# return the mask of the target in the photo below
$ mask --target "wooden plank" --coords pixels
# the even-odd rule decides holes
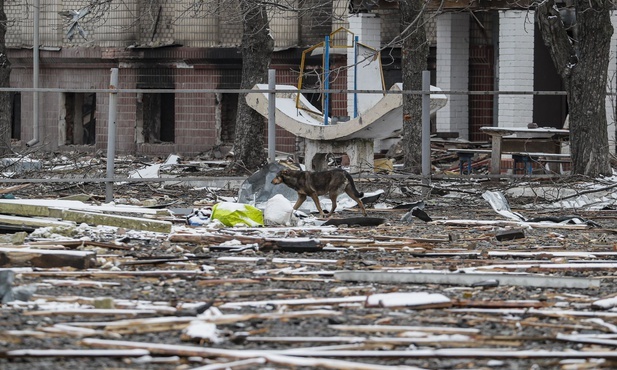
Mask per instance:
[[[21,267],[30,266],[44,268],[67,267],[72,267],[80,269],[87,269],[96,266],[96,253],[91,251],[75,251],[53,250],[22,248],[0,248],[0,266]]]
[[[47,241],[29,242],[26,244],[32,248],[40,248],[45,249],[45,247],[51,246],[55,247],[60,246],[68,248],[73,249],[84,246],[92,246],[110,249],[114,249],[129,250],[133,248],[133,247],[127,244],[120,244],[112,242],[100,242],[88,240],[80,240],[72,239],[70,240],[59,240]]]
[[[267,360],[262,357],[258,357],[254,358],[250,358],[234,361],[229,361],[197,367],[190,368],[192,370],[220,370],[252,368],[265,368],[261,365],[267,364]]]
[[[47,199],[0,199],[0,213],[7,214],[12,214],[24,216],[55,217],[59,210],[77,210],[91,212],[101,212],[129,214],[152,215],[168,214],[166,211],[143,207],[127,205],[110,205],[106,204],[100,205],[93,205],[73,200]]]
[[[57,219],[47,218],[39,218],[16,216],[0,214],[0,224],[4,224],[22,226],[27,226],[36,228],[41,227],[74,227],[76,223],[65,221],[58,221]]]
[[[53,310],[31,311],[25,312],[21,315],[30,316],[61,316],[65,315],[70,316],[74,315],[87,316],[128,316],[132,317],[142,315],[154,315],[158,313],[157,310],[151,309],[79,309],[59,309],[57,310]]]
[[[70,210],[63,210],[61,213],[63,221],[64,220],[74,221],[78,223],[86,223],[92,225],[103,225],[119,227],[130,229],[166,233],[170,233],[172,230],[172,223],[168,221],[114,215]]]
[[[336,337],[332,336],[318,337],[306,337],[302,336],[288,337],[272,337],[250,336],[246,338],[247,342],[276,343],[293,343],[297,344],[310,343],[359,343],[371,345],[382,344],[404,345],[409,346],[417,343],[426,345],[431,344],[438,344],[443,346],[448,345],[452,345],[457,342],[469,342],[471,338],[465,335],[442,335],[436,336],[429,335],[422,337],[417,336],[408,338],[402,337],[373,337],[369,338],[363,337],[350,337],[346,336]]]
[[[45,279],[42,283],[47,283],[56,286],[73,287],[77,286],[82,287],[89,287],[102,288],[106,286],[120,286],[122,283],[114,282],[104,282],[89,280],[71,280],[49,279]]]
[[[337,330],[345,331],[374,332],[424,332],[433,333],[456,334],[463,334],[468,335],[479,334],[480,330],[476,328],[467,328],[427,326],[383,325],[329,325],[330,328]]]
[[[86,345],[100,347],[146,349],[153,353],[171,355],[242,358],[272,355],[282,353],[287,355],[313,357],[325,357],[329,361],[337,361],[332,357],[367,358],[482,358],[494,359],[517,358],[521,359],[562,358],[575,358],[579,359],[594,358],[600,358],[617,359],[617,351],[578,351],[568,350],[564,351],[536,350],[489,349],[469,347],[453,349],[390,350],[365,350],[359,351],[355,350],[347,351],[310,350],[303,348],[288,350],[284,352],[272,350],[233,350],[166,344],[85,338],[82,342]],[[355,369],[365,369],[365,367],[358,367]]]
[[[307,367],[347,370],[390,370],[401,369],[399,365],[391,366],[339,360],[330,358],[303,358],[303,355],[287,355],[287,352],[272,350],[233,350],[203,347],[152,343],[96,339],[88,338],[81,341],[86,345],[98,347],[146,349],[152,353],[164,355],[194,356],[207,357],[220,357],[234,359],[243,359],[260,357],[264,357],[270,363],[275,364],[284,365],[288,368]],[[311,353],[328,353],[328,351],[311,351]],[[410,370],[420,370],[414,367],[406,367]],[[351,358],[357,357],[353,355],[347,356]]]
[[[94,225],[104,225],[167,233],[171,232],[171,222],[149,219],[106,214],[100,211],[124,213],[135,213],[156,215],[158,211],[146,208],[124,206],[104,207],[91,206],[78,201],[66,201],[37,199],[23,200],[0,200],[0,214],[22,216],[59,218],[66,221],[73,221],[79,223],[86,223]],[[41,222],[36,219],[21,223],[6,216],[0,217],[0,223],[15,224],[40,227],[47,226],[56,226],[50,221]],[[24,221],[28,219],[21,216],[20,221]],[[58,226],[67,226],[60,223]]]
[[[86,271],[24,271],[19,273],[30,276],[46,276],[59,277],[63,276],[80,277],[109,278],[114,279],[126,277],[155,277],[157,278],[163,276],[189,276],[191,277],[207,275],[207,272],[199,270],[156,270],[134,271],[118,271],[96,270],[90,270]]]
[[[1,357],[12,358],[43,357],[122,357],[139,357],[146,356],[150,354],[149,350],[139,349],[112,349],[108,350],[70,349],[23,349],[19,350],[15,350],[7,351],[1,354]]]

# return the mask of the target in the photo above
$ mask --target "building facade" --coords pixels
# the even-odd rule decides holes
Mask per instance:
[[[25,145],[36,137],[39,145],[48,150],[101,150],[106,148],[109,105],[108,89],[111,68],[119,68],[119,97],[116,117],[118,153],[153,155],[179,154],[196,155],[220,145],[232,143],[242,64],[239,49],[242,33],[240,12],[235,1],[153,0],[115,0],[101,8],[87,8],[87,2],[78,0],[41,0],[38,8],[18,0],[7,0],[6,10],[9,21],[6,41],[12,68],[11,87],[33,88],[37,69],[39,93],[24,91],[15,94],[13,134],[16,145]],[[432,74],[432,83],[446,91],[562,91],[562,86],[533,21],[533,11],[519,9],[474,9],[470,11],[452,10],[426,14],[425,25],[431,48],[428,64]],[[348,1],[297,0],[285,3],[300,4],[311,11],[273,10],[269,13],[275,48],[271,66],[277,71],[277,84],[297,85],[302,50],[324,40],[325,36],[341,27],[350,28],[372,43],[380,43],[386,88],[400,81],[400,50],[394,41],[400,30],[397,3],[383,0],[366,9],[350,9]],[[533,121],[541,126],[562,127],[567,115],[566,96],[522,95],[481,95],[451,94],[447,105],[437,113],[434,131],[458,132],[460,137],[471,140],[486,140],[479,128],[483,126],[524,126]],[[305,66],[305,88],[320,88],[322,57],[316,54]],[[296,150],[298,140],[292,135],[277,127],[277,150],[292,153]],[[607,96],[607,114],[611,144],[614,150],[615,126],[615,97]],[[330,98],[332,115],[348,116],[346,94]],[[332,89],[346,89],[348,76],[343,69],[330,83]],[[608,89],[614,91],[617,58],[612,58],[609,73]],[[366,14],[379,17],[379,23],[359,21]],[[332,65],[345,65],[341,55],[332,55]],[[308,97],[318,106],[323,100],[317,93]],[[611,55],[615,55],[617,40],[615,35],[611,47]],[[32,105],[38,99],[38,115]],[[363,24],[370,24],[372,29],[363,29]]]

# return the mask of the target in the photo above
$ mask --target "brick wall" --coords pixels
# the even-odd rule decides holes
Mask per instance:
[[[119,93],[116,117],[116,149],[118,154],[166,155],[173,153],[184,155],[194,155],[204,152],[221,143],[220,102],[215,93],[195,92],[175,93],[174,102],[174,141],[169,143],[149,143],[138,140],[141,128],[137,127],[138,117],[138,94],[134,92]],[[176,89],[238,89],[240,81],[240,66],[239,62],[220,65],[195,64],[192,68],[151,68],[158,63],[134,62],[121,62],[119,70],[119,89],[125,89],[170,87],[170,94]],[[39,84],[40,88],[85,89],[108,89],[111,69],[119,64],[101,59],[102,50],[90,49],[82,55],[82,60],[73,55],[74,51],[46,52],[42,53]],[[64,144],[63,135],[59,134],[63,92],[41,92],[39,99],[40,124],[39,143],[47,150],[72,150],[78,147]],[[95,144],[79,146],[78,150],[106,150],[109,107],[109,93],[96,93],[96,127]],[[22,62],[31,58],[31,52],[11,50],[9,58],[23,63],[14,63],[14,69],[11,75],[11,87],[32,87],[32,68]],[[22,145],[34,137],[32,109],[33,93],[22,91],[21,133]],[[294,154],[296,150],[296,137],[277,126],[277,150]],[[297,74],[290,65],[280,65],[277,74],[277,83],[297,85]],[[178,49],[178,55],[188,55],[189,51]],[[233,125],[232,116],[222,125]],[[229,108],[235,112],[235,104]],[[266,119],[261,123],[266,125]],[[168,56],[173,59],[173,54]]]

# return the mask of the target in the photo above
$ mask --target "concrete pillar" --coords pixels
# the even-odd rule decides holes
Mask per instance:
[[[358,36],[358,42],[373,49],[368,49],[364,48],[359,51],[359,56],[357,62],[358,75],[356,76],[354,65],[354,48],[347,48],[347,64],[349,67],[347,73],[347,86],[348,90],[380,90],[385,88],[382,83],[382,74],[380,61],[372,58],[373,54],[373,50],[379,50],[381,43],[381,20],[377,14],[365,13],[353,14],[349,16],[349,31],[353,34],[348,34],[347,45],[353,45],[353,37]],[[358,108],[358,114],[362,113],[376,104],[383,96],[382,94],[358,94],[357,98]],[[354,94],[348,94],[347,99],[347,111],[350,118],[354,118]]]
[[[498,91],[534,91],[534,12],[530,10],[506,10],[499,12],[499,34]],[[498,95],[498,127],[525,127],[533,121],[533,95]]]
[[[322,171],[327,169],[326,157],[328,153],[346,153],[350,162],[349,167],[351,173],[364,172],[372,172],[373,166],[373,155],[374,149],[373,140],[367,139],[333,140],[317,140],[305,139],[305,166],[307,171]]]
[[[437,44],[437,60],[436,83],[438,87],[445,91],[468,91],[469,81],[468,71],[469,67],[469,15],[465,13],[445,13],[437,16],[436,24]],[[448,104],[437,112],[437,131],[446,132],[458,132],[461,138],[469,139],[468,108],[468,95],[448,95]]]

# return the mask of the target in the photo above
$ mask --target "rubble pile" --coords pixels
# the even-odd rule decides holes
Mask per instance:
[[[236,202],[239,188],[199,188],[181,181],[182,175],[177,183],[122,183],[114,204],[104,203],[96,187],[79,187],[57,192],[52,183],[11,188],[0,201],[0,223],[5,228],[0,247],[0,344],[0,367],[13,369],[80,368],[185,369],[259,368],[400,369],[494,369],[547,368],[566,369],[615,368],[616,300],[615,272],[617,268],[615,196],[611,178],[598,183],[493,183],[459,179],[432,183],[433,194],[426,196],[426,188],[414,180],[382,177],[357,182],[365,192],[380,190],[367,206],[369,217],[365,219],[354,205],[343,208],[328,220],[315,218],[310,211],[297,212],[295,223],[287,225],[225,225],[206,211],[219,204]],[[156,163],[141,163],[140,170],[165,163],[169,159]],[[179,161],[171,173],[188,165]],[[199,224],[188,221],[198,216]]]

